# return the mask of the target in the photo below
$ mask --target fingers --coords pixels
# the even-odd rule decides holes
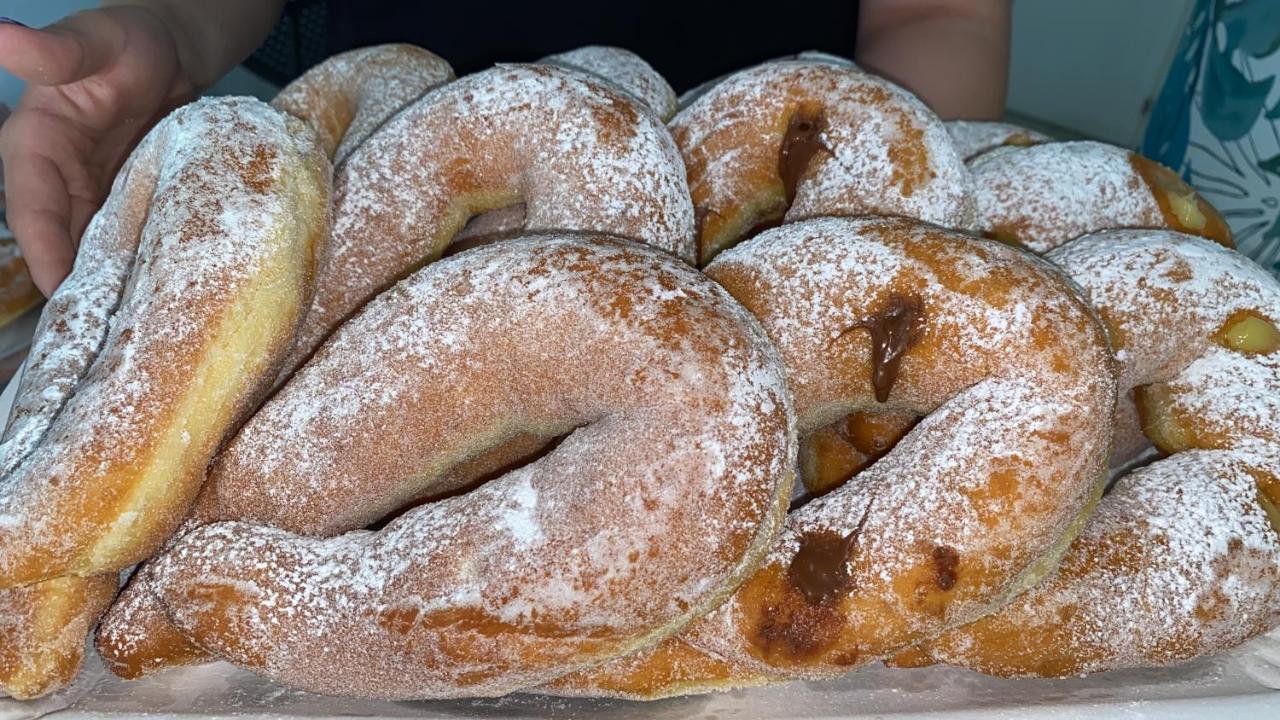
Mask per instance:
[[[21,79],[36,85],[60,85],[80,80],[109,65],[118,53],[121,33],[114,21],[104,14],[88,12],[72,16],[44,29],[35,29],[11,22],[0,23],[0,66]]]
[[[16,237],[36,286],[47,296],[51,294],[70,271],[75,255],[71,232],[71,199],[64,176],[52,159],[30,150],[15,147],[14,152],[6,154],[4,166],[8,222]]]

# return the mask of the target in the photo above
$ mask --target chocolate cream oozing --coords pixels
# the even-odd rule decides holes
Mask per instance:
[[[855,329],[866,329],[870,334],[872,342],[872,382],[877,401],[882,403],[887,401],[898,376],[901,362],[906,352],[918,343],[923,333],[924,310],[919,298],[901,295],[892,295],[884,306],[872,317],[847,329],[845,333]]]
[[[787,569],[787,575],[791,584],[801,591],[809,605],[824,605],[838,598],[852,588],[852,577],[849,571],[849,562],[857,547],[858,540],[870,513],[869,504],[854,530],[845,536],[830,530],[823,530],[805,533],[800,539],[800,544]]]
[[[820,151],[826,151],[821,135],[826,129],[825,111],[819,107],[801,106],[789,119],[788,126],[779,147],[778,172],[784,186],[787,206],[791,205],[795,198],[798,182],[807,170],[814,156]]]

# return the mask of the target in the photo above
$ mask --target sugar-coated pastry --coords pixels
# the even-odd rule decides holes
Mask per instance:
[[[73,271],[49,300],[41,317],[0,448],[0,589],[0,602],[0,623],[8,627],[8,658],[23,673],[16,695],[46,692],[67,681],[86,632],[104,607],[101,587],[114,588],[118,571],[151,555],[182,521],[202,482],[206,465],[229,431],[257,405],[278,370],[310,296],[315,252],[326,233],[329,168],[313,133],[305,124],[256,101],[236,98],[201,101],[177,110],[149,133],[121,171],[105,205],[86,229]],[[81,635],[75,643],[45,624],[57,620]]]
[[[1037,131],[1006,122],[952,120],[944,122],[958,153],[967,160],[995,148],[1007,146],[1023,147],[1051,141],[1050,137]]]
[[[976,222],[972,181],[940,120],[914,96],[879,77],[823,60],[779,60],[737,72],[713,86],[669,123],[684,160],[698,221],[698,256],[700,265],[763,227],[815,216],[880,214],[907,216],[950,227],[969,228]]]
[[[410,44],[387,44],[360,48],[335,55],[312,68],[284,88],[272,101],[273,106],[304,120],[314,128],[326,153],[336,166],[344,161],[359,144],[394,114],[432,88],[452,80],[454,76],[451,66],[433,53]]]
[[[655,70],[640,56],[623,48],[609,46],[589,45],[543,58],[540,62],[558,65],[587,72],[609,81],[622,88],[650,109],[665,123],[677,112],[677,101],[675,93],[664,77]]]
[[[195,645],[294,688],[367,697],[404,698],[499,694],[533,686],[565,673],[655,642],[716,605],[753,569],[773,541],[788,502],[795,457],[794,418],[780,358],[753,317],[716,284],[668,254],[638,244],[579,234],[531,237],[479,248],[429,265],[378,298],[342,327],[244,428],[213,466],[201,510],[203,520],[238,519],[193,530],[153,563],[151,591]],[[376,532],[358,531],[399,508],[425,501]]]
[[[933,658],[1003,676],[1063,676],[1128,667],[1168,665],[1229,649],[1280,624],[1280,329],[1280,285],[1269,273],[1240,255],[1202,239],[1167,231],[1109,231],[1086,236],[1048,254],[1080,283],[1106,321],[1121,367],[1121,388],[1134,388],[1144,430],[1167,456],[1120,478],[1069,550],[1056,574],[999,612],[940,637],[925,648]]]
[[[988,612],[1050,571],[1105,481],[1115,389],[1114,367],[1102,327],[1081,296],[1054,267],[1022,251],[903,218],[807,220],[770,230],[716,258],[705,270],[758,317],[786,363],[802,437],[853,412],[907,412],[921,419],[893,449],[846,484],[789,512],[780,538],[757,571],[729,599],[672,641],[552,683],[550,692],[652,698],[795,679],[833,677]]]
[[[1216,210],[1172,170],[1126,149],[1093,141],[1075,141],[1002,148],[977,156],[969,165],[976,185],[981,229],[991,237],[1042,253],[1087,233],[1114,228],[1165,228],[1202,236],[1229,247],[1232,243],[1230,230]]]
[[[612,84],[576,71],[550,65],[502,65],[437,88],[400,112],[365,140],[337,171],[334,181],[334,227],[330,250],[318,269],[317,292],[287,367],[297,367],[337,325],[375,295],[424,264],[438,258],[472,218],[498,209],[521,221],[519,230],[559,230],[603,232],[642,241],[691,261],[694,256],[694,218],[678,150],[660,120]]]

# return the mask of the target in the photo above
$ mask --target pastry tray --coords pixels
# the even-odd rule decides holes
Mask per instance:
[[[137,717],[151,720],[337,718],[489,718],[502,720],[592,718],[605,720],[656,719],[752,720],[756,718],[811,720],[834,718],[1003,718],[1069,720],[1076,718],[1194,718],[1198,720],[1280,718],[1280,678],[1280,630],[1226,655],[1166,669],[1122,671],[1058,680],[1001,680],[954,668],[890,669],[875,664],[836,680],[790,684],[648,703],[560,698],[522,694],[493,699],[393,703],[331,698],[286,690],[252,674],[222,663],[172,671],[143,681],[125,682],[108,674],[96,657],[90,657],[80,678],[69,688],[48,698],[26,703],[0,698],[0,720],[30,720],[44,716],[60,720],[112,720]],[[0,397],[0,417],[7,417],[16,383],[12,381]]]

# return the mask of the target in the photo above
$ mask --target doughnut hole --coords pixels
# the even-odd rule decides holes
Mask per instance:
[[[886,409],[855,412],[801,439],[801,478],[810,495],[819,496],[840,486],[885,454],[918,422],[920,415],[908,410]]]
[[[474,215],[469,219],[444,251],[443,256],[448,257],[472,248],[517,237],[523,232],[526,220],[527,207],[524,201],[484,211]]]
[[[1131,160],[1134,170],[1144,179],[1170,228],[1209,239],[1225,247],[1234,247],[1231,230],[1217,210],[1175,172],[1166,166],[1137,154],[1132,154]]]

